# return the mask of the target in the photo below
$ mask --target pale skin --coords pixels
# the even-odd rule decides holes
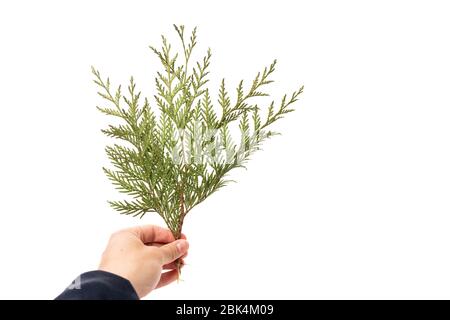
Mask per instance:
[[[180,240],[175,240],[172,234],[169,230],[153,225],[145,225],[126,229],[116,232],[111,236],[108,244],[102,256],[99,269],[105,271],[118,275],[130,281],[140,299],[148,294],[153,290],[167,285],[177,280],[179,275],[177,268],[178,264],[184,265],[183,259],[187,254],[189,246],[184,234]]]

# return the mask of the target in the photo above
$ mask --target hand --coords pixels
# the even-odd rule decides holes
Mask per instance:
[[[142,298],[154,289],[167,285],[178,279],[177,261],[180,257],[181,266],[184,264],[182,258],[186,256],[188,248],[188,243],[183,235],[183,239],[175,240],[172,234],[169,230],[152,225],[147,226],[137,227],[122,230],[117,232],[112,235],[104,252],[100,263],[99,270],[106,271],[120,276],[130,281],[138,296]],[[163,269],[170,271],[162,273]]]

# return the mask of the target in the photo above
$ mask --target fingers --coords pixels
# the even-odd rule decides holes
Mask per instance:
[[[167,243],[161,243],[157,242],[155,243],[148,243],[147,246],[151,246],[158,247],[158,248],[163,246]],[[186,251],[186,253],[182,255],[180,259],[186,258],[188,255],[188,251]],[[185,237],[184,238],[185,240]]]
[[[180,267],[183,267],[185,263],[183,258],[181,258],[177,260],[168,264],[164,265],[163,268],[164,270],[168,270],[177,269],[178,265],[178,262]]]
[[[157,288],[159,288],[167,285],[173,282],[178,279],[178,271],[176,270],[172,270],[161,274],[161,277],[159,282],[156,287]]]
[[[138,226],[133,228],[127,229],[136,234],[140,238],[143,243],[152,243],[156,242],[163,243],[168,243],[174,241],[175,239],[173,235],[170,230],[158,226],[152,225],[146,225],[142,226]]]
[[[187,241],[183,239],[181,239],[167,244],[159,248],[161,254],[162,264],[165,265],[170,263],[183,256],[187,252],[189,245]]]
[[[139,226],[127,229],[127,230],[132,232],[138,236],[144,244],[152,243],[159,243],[163,244],[175,241],[175,239],[171,231],[167,229],[154,225],[145,225],[143,226]],[[186,239],[186,236],[183,234],[181,234],[181,239]]]
[[[160,247],[166,245],[167,243],[158,242],[155,242],[151,243],[146,243],[147,247],[148,246]],[[180,238],[182,239],[186,239],[185,235],[184,237]]]

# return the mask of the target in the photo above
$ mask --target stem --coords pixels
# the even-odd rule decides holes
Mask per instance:
[[[177,240],[181,238],[182,227],[184,222],[184,218],[187,212],[186,213],[184,194],[184,189],[183,184],[181,184],[180,193],[180,209],[179,207],[180,212],[180,216],[178,225],[175,237],[176,239]],[[176,262],[177,271],[178,275],[178,280],[180,279],[182,263],[181,265],[181,259],[177,259]]]

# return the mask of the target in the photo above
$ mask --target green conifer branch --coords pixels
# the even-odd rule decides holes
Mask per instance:
[[[231,181],[227,177],[231,170],[244,166],[254,152],[260,148],[261,144],[275,133],[267,130],[275,122],[294,110],[292,106],[298,99],[303,90],[303,86],[289,95],[284,95],[278,107],[273,102],[265,109],[266,117],[261,116],[262,109],[253,100],[259,97],[265,97],[269,95],[265,90],[266,86],[274,81],[270,78],[275,71],[276,60],[256,75],[249,88],[245,90],[244,81],[240,81],[236,89],[236,97],[234,103],[223,78],[220,85],[217,100],[212,98],[210,90],[207,86],[211,56],[210,48],[199,62],[191,62],[197,42],[197,28],[187,37],[184,25],[174,25],[181,47],[181,54],[174,52],[166,37],[162,35],[162,45],[160,49],[150,47],[161,63],[163,69],[156,73],[154,103],[142,97],[132,76],[124,95],[119,85],[115,90],[109,79],[102,77],[99,71],[92,67],[94,81],[99,89],[98,93],[110,106],[97,106],[100,112],[121,120],[120,124],[110,125],[101,132],[123,143],[106,146],[106,153],[113,167],[103,169],[107,177],[120,192],[126,194],[131,198],[120,201],[109,201],[111,207],[123,214],[142,217],[149,212],[155,212],[160,215],[176,238],[180,238],[185,217],[196,206]],[[240,133],[238,143],[233,142],[232,125],[237,121]],[[220,109],[216,109],[215,100]]]

